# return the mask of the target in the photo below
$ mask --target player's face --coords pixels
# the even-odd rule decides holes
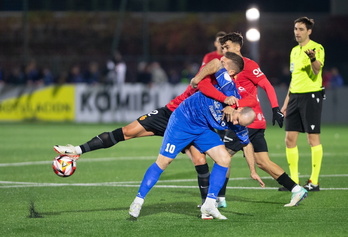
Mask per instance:
[[[235,125],[239,124],[239,125],[243,126],[247,126],[251,124],[255,117],[253,116],[249,112],[247,116],[245,113],[243,117],[240,112],[242,109],[243,108],[239,108],[233,112],[232,119],[232,123]]]
[[[294,35],[297,42],[301,44],[302,43],[307,42],[309,39],[310,33],[311,35],[311,30],[309,30],[307,29],[305,24],[300,22],[299,22],[295,24],[294,29]]]
[[[239,52],[238,45],[239,44],[236,44],[229,40],[230,41],[226,41],[224,45],[222,45],[222,51],[223,53],[230,52],[237,53]]]
[[[234,62],[230,59],[229,59],[224,56],[220,59],[222,65],[227,71],[229,75],[234,75],[235,73],[234,67],[232,66],[234,66]]]
[[[231,122],[235,125],[239,124],[243,126],[245,125],[243,125],[243,121],[241,121],[241,119],[240,112],[237,110],[235,110],[232,115],[232,120]]]

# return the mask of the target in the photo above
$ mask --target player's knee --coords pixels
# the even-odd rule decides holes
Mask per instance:
[[[139,128],[132,126],[128,125],[124,127],[122,127],[122,134],[124,138],[124,140],[126,140],[131,139],[136,137],[141,133],[140,129],[137,129]]]
[[[192,158],[192,161],[195,166],[203,165],[207,163],[206,158],[205,156],[195,156],[195,154]]]
[[[172,158],[169,158],[162,155],[159,155],[156,161],[156,163],[159,167],[160,168],[163,170],[165,170],[170,164],[173,160]]]
[[[222,156],[215,162],[221,166],[225,167],[229,167],[230,165],[231,159],[228,153],[227,154],[226,156]]]

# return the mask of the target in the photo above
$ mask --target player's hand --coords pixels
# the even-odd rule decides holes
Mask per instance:
[[[196,88],[197,88],[199,82],[197,82],[197,79],[196,81],[195,77],[191,79],[190,83],[191,87]]]
[[[233,118],[232,116],[233,114],[234,109],[230,106],[226,106],[222,111],[223,111],[222,120],[226,119],[227,122],[232,122]]]
[[[250,173],[252,174],[250,175],[252,179],[253,179],[257,181],[258,181],[261,187],[265,187],[265,184],[256,172],[252,172],[254,173]]]
[[[275,124],[275,122],[276,120],[280,128],[282,128],[284,119],[284,114],[280,111],[279,107],[274,107],[275,108],[272,108],[273,114],[272,123],[274,127]]]
[[[305,51],[305,52],[310,59],[316,58],[315,57],[316,54],[315,49],[309,49]]]
[[[239,99],[233,96],[228,96],[230,97],[227,97],[224,101],[225,104],[232,105],[236,104],[238,107],[238,101]]]

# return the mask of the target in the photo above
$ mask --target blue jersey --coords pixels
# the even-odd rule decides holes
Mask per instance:
[[[197,92],[183,101],[173,113],[170,118],[164,137],[160,153],[165,156],[173,158],[183,149],[192,142],[202,153],[215,146],[223,144],[219,136],[215,133],[214,129],[222,130],[229,129],[234,130],[242,144],[248,144],[249,142],[248,132],[246,127],[239,125],[234,125],[221,119],[223,114],[222,110],[226,105],[204,95],[200,92]],[[237,88],[225,69],[221,69],[215,74],[218,84],[216,88],[228,96],[233,96],[240,98]]]
[[[249,143],[247,131],[246,127],[239,125],[233,125],[232,123],[228,123],[222,119],[223,112],[222,111],[226,105],[202,94],[201,92],[198,92],[188,98],[183,102],[183,106],[176,108],[182,110],[183,114],[187,114],[187,119],[191,119],[193,123],[200,123],[204,127],[209,126],[218,130],[230,129],[236,132],[240,140],[245,144]],[[233,96],[239,99],[241,98],[235,85],[235,84],[225,69],[221,69],[215,74],[217,82],[216,88],[222,92],[227,96]]]

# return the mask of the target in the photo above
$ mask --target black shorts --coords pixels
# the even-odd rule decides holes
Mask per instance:
[[[289,100],[286,112],[285,123],[285,131],[294,131],[310,133],[320,133],[323,96],[322,90],[317,92],[305,93],[298,94],[300,93],[290,93]]]
[[[265,133],[265,129],[256,129],[248,128],[249,135],[249,139],[252,144],[254,148],[254,152],[268,152],[268,148],[264,133]],[[239,139],[238,138],[234,132],[228,129],[223,137],[223,140],[226,147],[227,148],[232,150],[236,152],[243,149],[244,145],[240,143]]]
[[[140,116],[137,120],[145,129],[146,131],[150,131],[154,133],[155,135],[159,136],[163,136],[167,126],[170,116],[173,112],[166,107],[162,107],[155,110],[154,110],[147,114]]]

